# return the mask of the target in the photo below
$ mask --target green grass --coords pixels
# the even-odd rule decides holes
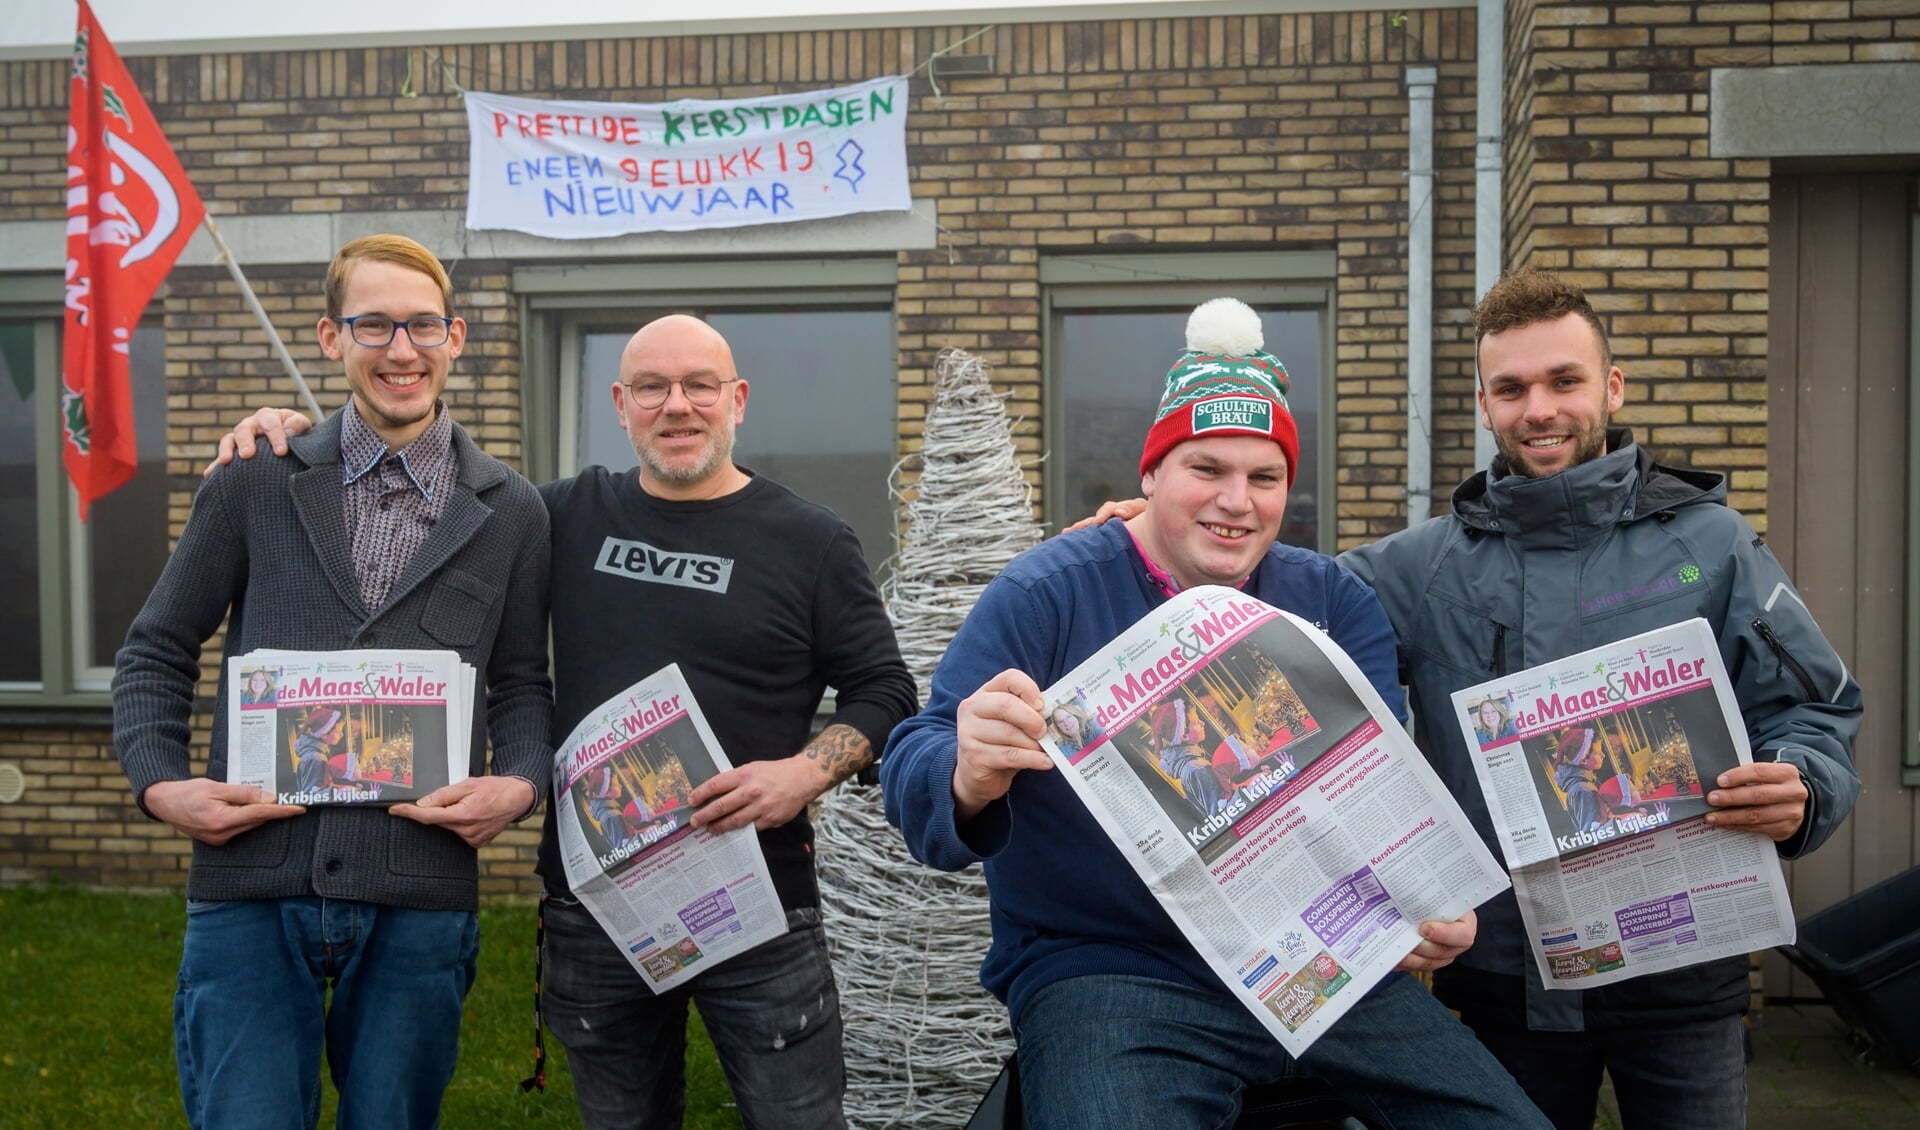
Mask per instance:
[[[175,1074],[171,1012],[185,913],[182,897],[96,893],[55,888],[0,890],[0,981],[7,1002],[0,1012],[0,1075],[9,1085],[0,1122],[9,1127],[61,1130],[82,1126],[184,1127]],[[549,1033],[547,1091],[523,1094],[518,1083],[532,1072],[534,913],[531,906],[503,905],[482,909],[480,971],[466,1005],[458,1067],[445,1099],[443,1124],[452,1128],[579,1125],[564,1052]],[[740,1127],[726,1083],[696,1017],[689,1034],[687,1127],[709,1130]],[[321,1125],[331,1125],[332,1096],[329,1084]]]

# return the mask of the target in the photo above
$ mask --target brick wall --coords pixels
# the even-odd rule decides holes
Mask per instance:
[[[1722,160],[1709,154],[1709,78],[1712,68],[1920,60],[1920,2],[1891,0],[1725,4],[1573,4],[1540,0],[1519,5],[1511,38],[1520,44],[1508,97],[1509,128],[1514,133],[1506,205],[1510,263],[1527,262],[1565,272],[1585,286],[1611,322],[1615,352],[1629,379],[1629,404],[1620,417],[1669,460],[1730,473],[1730,502],[1766,530],[1766,468],[1769,160]]]
[[[950,82],[912,98],[908,137],[914,196],[936,200],[947,246],[898,256],[901,447],[914,447],[938,349],[954,344],[985,355],[1014,396],[1014,413],[1037,423],[1041,405],[1041,257],[1106,250],[1336,248],[1340,259],[1334,378],[1340,411],[1338,497],[1341,535],[1351,541],[1399,524],[1403,508],[1406,104],[1403,77],[1407,65],[1439,65],[1436,231],[1442,266],[1436,303],[1455,346],[1439,358],[1441,387],[1460,426],[1472,376],[1458,330],[1471,292],[1472,14],[1438,11],[998,26],[960,50],[993,53],[997,75]],[[452,84],[512,93],[632,101],[753,96],[902,72],[978,29],[961,28],[133,59],[129,63],[214,215],[460,207],[465,199],[465,118]],[[137,818],[101,732],[8,730],[0,718],[0,759],[18,759],[29,772],[29,798],[0,811],[0,880],[58,875],[85,882],[154,885],[181,881],[182,845]],[[280,400],[273,361],[221,271],[178,269],[165,298],[176,528],[185,518],[198,468],[224,422],[264,396]],[[474,336],[448,387],[452,408],[488,449],[512,462],[520,456],[519,316],[502,264],[460,262],[455,275]],[[63,216],[65,62],[0,63],[0,220]],[[322,362],[310,328],[319,314],[318,265],[249,272],[324,404],[344,397],[343,379]],[[488,856],[487,890],[527,892],[532,830],[517,830]],[[1464,472],[1467,446],[1456,440],[1443,458]],[[1038,427],[1019,441],[1037,454]]]
[[[1021,447],[1037,454],[1042,400],[1041,262],[1047,255],[1332,247],[1338,256],[1334,384],[1338,538],[1347,546],[1405,525],[1406,66],[1436,65],[1434,481],[1440,498],[1472,465],[1473,12],[1454,10],[998,25],[959,50],[994,54],[997,73],[915,93],[907,128],[914,196],[937,202],[944,246],[897,256],[900,447],[915,447],[938,349],[961,345],[990,359],[1026,424]],[[1508,6],[1506,257],[1572,271],[1610,314],[1632,394],[1625,416],[1670,459],[1734,471],[1734,501],[1764,525],[1767,162],[1713,160],[1707,153],[1707,76],[1711,67],[1915,57],[1920,4],[1584,5],[1522,0]],[[130,65],[215,215],[461,207],[465,195],[465,121],[453,84],[514,94],[628,101],[756,96],[908,71],[979,28],[952,28],[130,59]],[[0,882],[59,875],[80,882],[150,885],[180,881],[181,851],[131,810],[102,731],[10,727],[0,716],[0,758],[27,769],[28,798],[0,809]],[[274,364],[220,271],[177,269],[165,299],[176,525],[185,518],[197,469],[223,422],[273,388]],[[458,262],[454,275],[475,337],[449,385],[453,409],[494,454],[520,460],[521,325],[504,263]],[[0,62],[0,221],[63,216],[66,63]],[[262,299],[329,404],[345,392],[312,343],[320,265],[252,271]],[[517,829],[487,855],[486,890],[527,892],[532,829]]]

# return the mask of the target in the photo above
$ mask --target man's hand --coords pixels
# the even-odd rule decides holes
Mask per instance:
[[[475,849],[485,846],[511,823],[531,808],[535,799],[534,787],[521,777],[487,775],[468,779],[435,790],[414,803],[393,805],[391,814],[424,824],[446,827]]]
[[[290,436],[303,433],[313,427],[313,422],[302,413],[293,410],[265,407],[237,423],[232,432],[220,438],[218,456],[203,470],[203,477],[211,475],[217,467],[231,463],[234,458],[249,459],[256,453],[256,440],[266,439],[276,454],[286,455],[289,450],[287,441]]]
[[[804,752],[776,760],[746,762],[706,780],[692,792],[690,799],[697,807],[690,821],[694,827],[706,827],[718,834],[751,825],[763,831],[785,825],[835,782],[815,760],[810,760]]]
[[[189,780],[155,782],[146,789],[142,798],[148,811],[164,822],[194,839],[213,846],[223,845],[236,836],[270,821],[299,815],[306,810],[303,806],[274,804],[272,792],[248,786],[224,783],[207,778],[194,778]]]
[[[1101,524],[1116,517],[1127,521],[1143,512],[1147,502],[1143,497],[1117,501],[1111,500],[1104,502],[1094,515],[1080,520],[1066,527],[1061,532],[1071,532]]]
[[[1447,966],[1472,945],[1477,933],[1477,916],[1473,910],[1468,910],[1458,921],[1429,920],[1420,925],[1422,941],[1395,966],[1396,970],[1415,972],[1430,972]]]
[[[989,803],[1007,794],[1015,774],[1026,769],[1049,770],[1053,765],[1038,743],[1045,729],[1041,691],[1028,674],[1010,668],[995,676],[957,707],[956,722],[958,744],[953,783],[956,816],[962,820],[975,816]]]
[[[1805,817],[1808,791],[1796,766],[1786,762],[1757,762],[1728,770],[1720,775],[1716,783],[1719,787],[1708,794],[1707,801],[1718,810],[1707,813],[1705,820],[1714,826],[1765,833],[1777,842],[1787,841],[1797,833]]]

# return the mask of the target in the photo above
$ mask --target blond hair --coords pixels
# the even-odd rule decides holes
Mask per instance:
[[[453,285],[445,268],[433,253],[420,243],[404,236],[389,234],[376,234],[354,240],[339,251],[328,266],[325,282],[326,314],[328,318],[340,318],[343,312],[343,300],[349,269],[356,261],[367,260],[389,263],[427,275],[441,291],[444,316],[454,317]]]

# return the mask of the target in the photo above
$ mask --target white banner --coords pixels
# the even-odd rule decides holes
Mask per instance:
[[[509,229],[559,239],[601,238],[636,232],[736,227],[911,208],[904,145],[909,82],[902,75],[836,89],[741,100],[636,104],[534,100],[469,91],[465,98],[470,130],[468,229]]]

